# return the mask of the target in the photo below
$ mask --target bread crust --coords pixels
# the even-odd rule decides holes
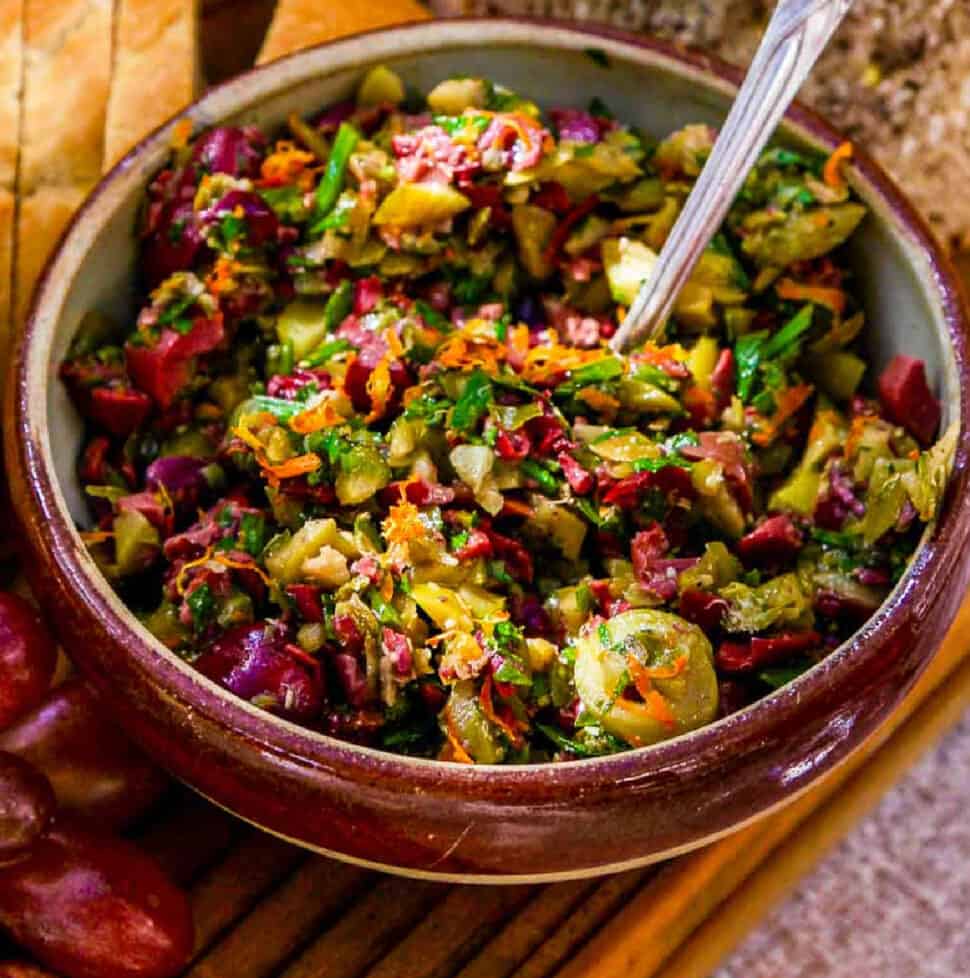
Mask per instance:
[[[430,15],[426,8],[414,0],[339,0],[335,2],[322,2],[318,0],[279,0],[275,13],[257,61],[262,64],[297,50],[359,32],[414,21],[429,19]]]
[[[119,0],[116,11],[114,64],[108,101],[104,148],[105,168],[109,168],[143,137],[190,102],[198,91],[200,74],[197,20],[198,0]]]
[[[91,186],[81,184],[72,186],[43,186],[19,199],[16,245],[17,266],[16,271],[16,323],[22,323],[28,312],[34,286],[47,260],[66,225],[89,191]]]
[[[15,186],[19,146],[20,107],[23,61],[22,53],[23,45],[22,26],[23,0],[0,0],[0,189],[13,190]]]
[[[26,196],[42,186],[66,186],[89,185],[100,176],[103,154],[103,133],[111,64],[112,26],[112,0],[25,0],[25,52],[19,193]]]

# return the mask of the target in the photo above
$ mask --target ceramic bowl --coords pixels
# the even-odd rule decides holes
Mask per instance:
[[[117,317],[131,316],[135,244],[132,231],[143,188],[167,157],[171,123],[144,141],[103,180],[77,216],[39,286],[19,352],[8,408],[7,454],[16,509],[25,528],[32,581],[70,653],[128,732],[171,772],[217,803],[270,831],[339,858],[418,876],[484,881],[563,879],[635,866],[700,845],[789,801],[859,748],[896,704],[934,653],[965,592],[970,496],[967,491],[968,409],[967,314],[951,267],[898,189],[860,149],[852,169],[853,186],[872,211],[854,240],[853,258],[870,322],[871,356],[877,367],[898,351],[921,356],[944,405],[944,425],[957,418],[961,424],[956,470],[943,511],[892,596],[856,636],[798,681],[736,715],[662,745],[604,758],[526,767],[467,766],[404,758],[343,743],[277,719],[222,690],[164,649],[123,606],[89,558],[74,526],[86,516],[74,468],[83,429],[55,373],[83,314],[94,307]],[[289,57],[216,88],[184,113],[197,128],[228,121],[277,126],[291,112],[306,113],[348,96],[368,66],[386,62],[421,90],[453,74],[481,74],[551,104],[583,105],[599,94],[620,117],[659,135],[690,122],[720,123],[739,74],[713,59],[640,38],[531,21],[490,19],[423,24],[362,35]],[[783,140],[828,152],[841,138],[817,116],[796,106],[784,126]]]

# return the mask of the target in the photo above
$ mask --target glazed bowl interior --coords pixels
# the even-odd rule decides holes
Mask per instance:
[[[166,161],[172,124],[146,140],[104,181],[76,220],[38,291],[18,371],[16,396],[20,463],[29,485],[18,508],[57,600],[73,588],[68,628],[87,612],[99,618],[97,650],[78,654],[132,733],[199,790],[275,831],[342,857],[418,874],[487,878],[558,878],[637,864],[701,843],[791,798],[860,744],[924,666],[954,611],[961,581],[931,528],[906,577],[862,632],[798,682],[735,716],[670,743],[608,758],[523,769],[470,769],[383,755],[293,727],[236,699],[190,669],[151,637],[122,606],[87,555],[73,526],[89,520],[75,468],[84,428],[56,374],[81,319],[92,308],[129,323],[135,314],[135,225],[145,186]],[[427,24],[362,36],[297,55],[217,88],[187,112],[197,129],[220,122],[280,129],[291,112],[307,114],[351,95],[368,65],[386,63],[420,91],[451,75],[482,75],[549,105],[585,106],[594,95],[605,100],[617,117],[659,137],[690,122],[721,123],[733,92],[731,73],[659,46],[533,22],[491,20]],[[966,456],[967,433],[961,394],[964,316],[945,262],[882,172],[862,158],[851,182],[871,212],[852,241],[851,258],[867,313],[870,358],[876,371],[898,352],[921,357],[943,405],[944,425],[961,422],[958,462]],[[796,110],[779,141],[828,152],[838,138],[811,114]],[[892,689],[857,675],[852,698],[844,681],[881,640],[902,643],[893,652]],[[900,625],[899,609],[931,587],[947,592],[932,609],[918,649],[910,625]],[[193,751],[220,758],[220,736],[231,759],[220,778],[193,760]],[[350,827],[293,811],[313,797],[323,813],[340,808]],[[351,830],[355,820],[376,818],[386,838]],[[575,841],[599,825],[601,845],[581,853]],[[434,815],[414,801],[418,794],[453,807]],[[421,827],[412,831],[395,824],[417,805]],[[278,794],[272,803],[256,798],[266,788],[271,768]],[[960,516],[950,502],[944,521]]]

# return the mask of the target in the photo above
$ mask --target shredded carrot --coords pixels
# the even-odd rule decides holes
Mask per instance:
[[[652,685],[651,678],[647,671],[646,667],[632,654],[626,655],[626,665],[638,693],[646,703],[652,690]]]
[[[385,356],[378,363],[367,379],[366,386],[366,391],[371,400],[371,410],[366,417],[366,423],[375,421],[382,417],[385,413],[391,397],[392,388],[389,357]]]
[[[446,722],[446,734],[448,742],[454,755],[454,759],[460,763],[471,764],[475,763],[473,759],[467,751],[461,741],[459,732],[449,711],[447,711]]]
[[[799,384],[788,388],[776,397],[776,409],[773,415],[767,419],[764,425],[752,435],[752,440],[760,446],[764,447],[772,443],[777,436],[785,422],[795,414],[813,393],[814,388],[807,384]]]
[[[310,164],[314,162],[315,158],[313,154],[300,149],[290,141],[283,140],[276,143],[275,151],[264,160],[261,167],[262,184],[270,186],[278,186],[296,183]]]
[[[250,562],[235,560],[223,553],[215,553],[212,558],[216,562],[228,568],[233,569],[253,571],[263,582],[268,587],[272,587],[273,581],[269,576],[258,564],[255,560]]]
[[[424,538],[427,531],[425,525],[420,518],[420,512],[416,506],[405,498],[400,502],[390,507],[388,514],[382,523],[382,533],[389,544],[403,545],[413,540]]]
[[[621,405],[619,400],[611,395],[594,387],[584,387],[577,392],[576,397],[595,410],[605,414],[614,414],[619,411]]]
[[[280,464],[273,465],[263,460],[259,460],[262,469],[276,479],[291,478],[317,471],[321,464],[321,458],[315,453],[307,453],[291,458]]]
[[[241,269],[237,260],[221,255],[216,261],[211,271],[206,278],[206,287],[211,294],[219,296],[235,290],[238,284],[235,275]]]
[[[277,486],[281,479],[300,476],[317,470],[321,464],[321,458],[315,453],[307,453],[293,457],[279,464],[270,463],[265,453],[265,447],[262,442],[252,431],[242,426],[237,426],[232,429],[232,434],[237,437],[252,448],[258,464],[268,476],[268,480],[272,486]]]
[[[685,655],[680,655],[671,666],[666,666],[644,667],[645,674],[652,680],[661,680],[677,678],[686,670],[688,663],[688,657]]]
[[[397,360],[402,359],[406,353],[397,330],[392,327],[388,327],[383,334],[383,338],[392,357]]]
[[[348,419],[336,408],[333,397],[325,397],[316,404],[298,414],[290,420],[289,426],[292,431],[301,434],[309,434],[326,428],[338,426]]]
[[[181,149],[187,146],[192,134],[193,126],[192,119],[184,118],[177,122],[173,128],[171,138],[171,146],[175,149]]]
[[[382,598],[385,602],[389,602],[393,596],[395,584],[393,576],[389,573],[386,573],[383,577],[379,591]]]
[[[84,531],[79,534],[83,542],[87,544],[95,544],[103,542],[113,538],[116,535],[111,531],[93,530],[95,531]]]
[[[853,155],[853,147],[851,142],[845,141],[838,146],[827,159],[823,169],[823,179],[826,185],[840,190],[846,186],[842,169],[843,163],[851,159]]]
[[[509,332],[509,351],[515,354],[519,360],[523,360],[529,351],[530,345],[530,331],[528,326],[523,323],[512,328]]]
[[[878,417],[874,415],[864,414],[853,416],[851,423],[849,433],[845,441],[844,452],[846,458],[852,458],[856,453],[860,441],[867,426],[878,421]],[[812,439],[812,431],[808,437]]]
[[[480,366],[486,373],[493,374],[498,372],[501,363],[506,357],[506,348],[492,335],[488,335],[478,329],[478,321],[473,320],[468,323],[458,332],[448,337],[439,348],[436,357],[440,364],[449,369],[470,369]]]
[[[647,702],[652,714],[663,726],[669,730],[676,730],[676,719],[673,714],[666,699],[656,690],[652,690],[647,698]]]
[[[414,401],[419,399],[424,393],[423,387],[419,384],[418,384],[407,387],[403,392],[402,397],[402,404],[406,407]]]
[[[584,350],[554,343],[531,348],[525,358],[521,375],[527,382],[541,383],[559,374],[579,368],[607,357],[610,353],[604,348]]]
[[[842,316],[846,305],[846,295],[844,291],[838,288],[801,284],[789,278],[783,278],[776,283],[775,287],[777,295],[782,299],[794,301],[808,301],[828,308],[838,315]]]
[[[202,556],[193,560],[185,563],[180,569],[176,577],[175,584],[177,593],[182,597],[185,593],[185,577],[188,571],[196,567],[206,563],[212,558],[213,550],[213,546],[208,546]]]
[[[490,674],[483,684],[479,698],[480,704],[486,719],[499,728],[506,734],[514,746],[519,746],[522,742],[521,730],[506,720],[496,711],[492,697],[493,680]]]

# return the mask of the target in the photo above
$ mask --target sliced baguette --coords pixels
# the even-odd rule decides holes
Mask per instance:
[[[24,0],[25,48],[20,160],[17,184],[19,203],[15,273],[15,321],[20,323],[27,310],[37,275],[74,209],[97,180],[102,169],[104,124],[110,75],[113,9],[111,0]]]
[[[199,88],[198,0],[118,0],[116,11],[114,63],[108,101],[104,148],[105,169],[109,168],[143,137],[191,101]]]
[[[318,0],[280,0],[256,63],[262,64],[298,50],[355,33],[398,24],[426,19],[430,16],[426,8],[414,0],[386,0],[379,2],[372,0],[346,0],[336,3],[329,3]]]
[[[23,0],[0,0],[0,393],[9,361],[9,349],[12,333],[13,253],[16,218],[16,200],[15,195],[20,133],[20,103],[23,68]]]

